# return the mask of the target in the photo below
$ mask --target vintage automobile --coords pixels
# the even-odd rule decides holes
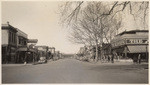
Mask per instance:
[[[46,57],[40,57],[40,60],[37,62],[40,64],[47,63]]]

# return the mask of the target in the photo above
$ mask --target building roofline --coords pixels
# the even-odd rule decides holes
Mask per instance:
[[[8,23],[6,24],[2,24],[2,28],[0,29],[6,29],[11,28],[11,30],[13,30],[17,32],[18,32],[17,29]]]
[[[118,35],[122,35],[126,33],[137,32],[149,32],[149,30],[131,30],[129,31],[124,31],[118,34]]]

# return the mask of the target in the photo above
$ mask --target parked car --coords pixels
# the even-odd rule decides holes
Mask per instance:
[[[46,57],[40,57],[40,60],[37,62],[41,64],[43,63],[47,63]]]

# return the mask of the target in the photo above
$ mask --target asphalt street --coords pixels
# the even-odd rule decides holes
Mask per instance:
[[[133,84],[144,83],[144,84],[148,83],[148,65],[146,64],[137,65],[133,64],[96,64],[85,62],[80,61],[73,59],[60,59],[60,60],[48,62],[47,64],[29,65],[2,65],[2,83],[4,84],[9,83],[16,84],[24,84],[28,83],[35,84],[43,84],[56,83],[60,84],[67,83],[97,83],[104,84],[102,83],[108,84],[113,83],[129,84]]]

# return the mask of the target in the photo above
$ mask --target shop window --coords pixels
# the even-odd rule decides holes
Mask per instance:
[[[16,34],[14,34],[14,41],[16,44]]]
[[[13,42],[13,33],[11,33],[11,34],[12,44]]]
[[[13,43],[13,33],[11,33],[11,40],[12,38],[11,42]]]
[[[9,42],[12,43],[13,43],[12,36],[12,32],[9,32]]]
[[[24,45],[27,45],[26,41],[24,41]]]
[[[9,42],[11,42],[11,32],[9,32]]]
[[[14,44],[14,33],[12,33],[12,41]]]
[[[21,44],[21,39],[19,37],[19,44]]]
[[[13,40],[15,45],[15,32],[13,35]]]

